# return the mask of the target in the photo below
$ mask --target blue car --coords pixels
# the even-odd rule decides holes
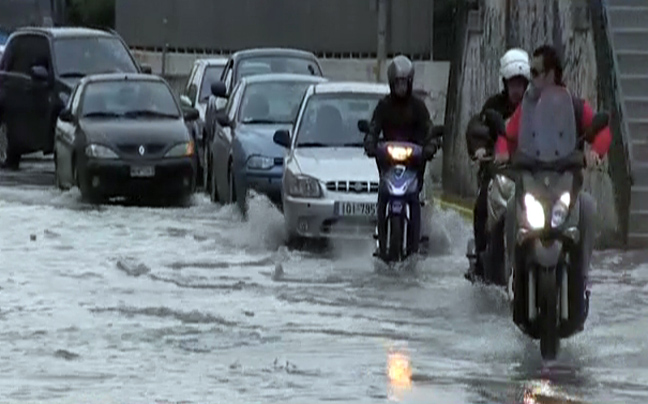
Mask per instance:
[[[242,212],[246,212],[248,191],[252,189],[267,196],[271,201],[280,207],[282,199],[282,178],[285,149],[274,143],[273,138],[275,132],[280,129],[290,129],[297,115],[301,101],[306,91],[311,84],[327,81],[324,77],[306,75],[277,73],[251,76],[241,79],[229,96],[225,110],[217,116],[217,126],[210,146],[212,155],[211,198],[213,202],[228,203],[236,203]]]

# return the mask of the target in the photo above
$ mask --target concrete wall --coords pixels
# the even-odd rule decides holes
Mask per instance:
[[[453,134],[447,145],[444,166],[444,191],[464,196],[474,196],[476,191],[475,168],[471,164],[467,154],[465,139],[465,130],[470,116],[479,111],[486,98],[499,90],[498,62],[508,47],[519,46],[530,52],[544,43],[552,44],[562,50],[565,68],[565,79],[570,89],[589,101],[593,108],[597,107],[596,55],[591,28],[586,17],[579,20],[578,6],[587,2],[579,0],[484,0],[481,12],[482,28],[466,34],[458,91],[459,95],[456,101],[456,117],[453,121]],[[598,202],[599,213],[598,217],[599,245],[607,245],[618,225],[614,201],[614,192],[607,169],[586,172],[586,189],[594,195]]]

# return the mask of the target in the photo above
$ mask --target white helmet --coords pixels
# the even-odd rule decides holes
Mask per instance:
[[[518,76],[522,76],[529,80],[531,79],[530,74],[529,54],[521,48],[513,48],[508,50],[500,60],[500,75],[504,80],[508,80],[513,77]]]

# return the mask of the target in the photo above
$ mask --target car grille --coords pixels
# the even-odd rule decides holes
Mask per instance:
[[[342,192],[365,193],[378,193],[378,182],[354,181],[331,181],[326,183],[327,190],[331,191]]]
[[[284,159],[282,158],[274,158],[274,164],[277,166],[283,166],[284,163]]]
[[[164,144],[154,144],[141,144],[119,145],[118,150],[122,153],[126,155],[133,156],[140,156],[139,150],[140,146],[144,146],[145,152],[143,156],[146,157],[146,156],[157,155],[161,153],[165,149],[166,145]]]

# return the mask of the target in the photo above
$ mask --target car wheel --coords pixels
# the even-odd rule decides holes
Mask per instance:
[[[202,166],[203,174],[202,179],[204,192],[208,194],[211,192],[211,169],[208,158],[209,152],[207,144],[203,144],[203,162]]]
[[[56,151],[54,151],[54,156],[53,156],[55,167],[55,183],[56,187],[60,190],[64,190],[68,189],[62,184],[60,177],[59,169],[58,158]]]
[[[9,137],[9,132],[8,125],[4,122],[0,122],[0,166],[9,168],[18,169],[20,161],[20,155],[16,155],[12,152]]]
[[[231,204],[236,203],[237,199],[236,192],[236,186],[235,181],[232,164],[230,163],[228,171],[228,183],[229,187],[228,198],[228,203]]]
[[[210,185],[209,190],[210,198],[213,203],[219,203],[220,199],[217,190],[218,190],[216,180],[217,177],[215,173],[215,168],[212,168],[210,171],[211,174],[209,175],[210,181]]]

